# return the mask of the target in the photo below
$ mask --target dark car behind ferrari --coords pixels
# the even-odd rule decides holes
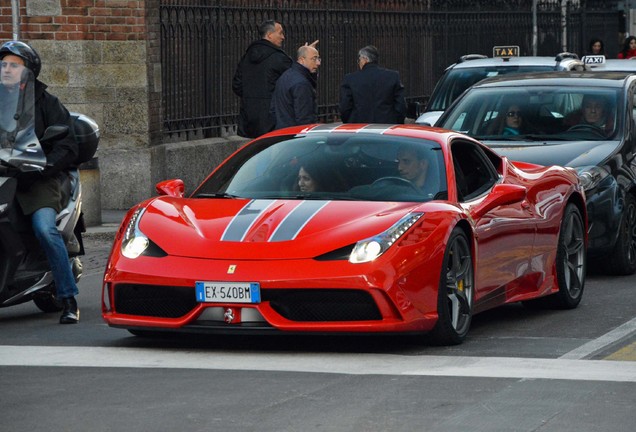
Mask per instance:
[[[540,164],[553,164],[576,167],[586,192],[589,221],[589,250],[590,264],[596,264],[610,274],[633,274],[636,270],[636,144],[634,114],[635,110],[636,76],[622,72],[561,72],[512,75],[488,79],[476,84],[459,98],[439,119],[436,126],[463,132],[481,140],[497,152],[510,158]],[[585,97],[599,97],[606,105],[606,121],[600,128],[580,122],[581,105]],[[517,104],[526,128],[518,135],[504,135],[503,126],[510,104]]]

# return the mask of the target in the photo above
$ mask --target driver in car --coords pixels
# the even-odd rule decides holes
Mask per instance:
[[[435,182],[429,170],[429,161],[425,154],[418,148],[407,146],[402,146],[397,153],[398,172],[402,178],[409,181],[420,191],[431,199],[437,192],[434,185]]]
[[[597,96],[585,96],[582,104],[583,118],[584,122],[600,127],[604,129],[607,117],[606,114],[606,103],[603,97]]]
[[[595,127],[607,135],[613,128],[613,123],[610,119],[607,99],[600,95],[585,95],[583,98],[580,111],[575,112],[573,116],[568,119],[567,123],[574,126],[578,125]]]

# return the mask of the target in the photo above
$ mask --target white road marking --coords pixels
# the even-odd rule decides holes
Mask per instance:
[[[591,381],[636,382],[636,362],[592,360],[546,359],[487,357],[418,356],[362,354],[253,353],[228,353],[138,348],[23,346],[6,346],[0,346],[0,366],[80,367],[129,368],[163,368],[217,370],[247,370],[370,375],[435,376],[573,380]]]
[[[633,319],[625,323],[604,335],[585,344],[561,356],[560,359],[578,360],[590,357],[606,348],[612,344],[617,342],[624,338],[636,333],[636,318]]]

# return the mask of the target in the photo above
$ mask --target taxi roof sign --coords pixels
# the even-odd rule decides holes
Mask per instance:
[[[592,66],[605,64],[605,59],[606,59],[604,55],[587,55],[582,58],[584,64]]]
[[[502,58],[519,57],[520,53],[519,46],[493,46],[493,57],[504,57]]]

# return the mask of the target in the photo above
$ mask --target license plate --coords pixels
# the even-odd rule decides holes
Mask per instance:
[[[225,282],[203,281],[198,281],[195,284],[196,296],[197,302],[228,303],[260,303],[260,284],[252,282]]]

